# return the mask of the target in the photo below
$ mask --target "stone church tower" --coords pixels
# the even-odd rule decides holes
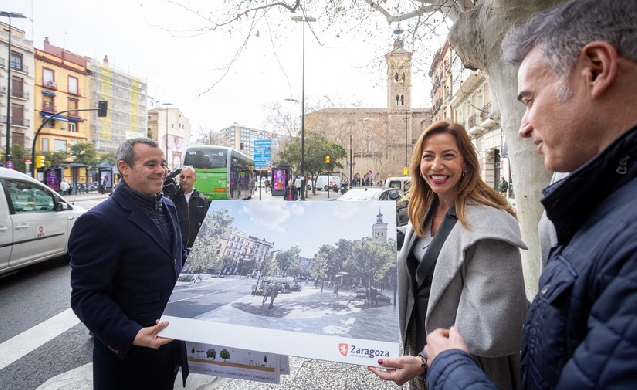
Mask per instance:
[[[383,221],[383,215],[380,209],[377,215],[376,223],[372,225],[372,236],[375,237],[381,237],[385,239],[387,239],[388,229],[388,223],[384,222]]]
[[[404,169],[409,167],[411,161],[412,147],[414,140],[412,117],[413,112],[412,107],[411,89],[412,73],[412,53],[404,48],[402,39],[397,38],[394,43],[392,51],[386,55],[387,71],[387,103],[388,123],[390,131],[387,155],[394,156],[394,161],[390,161],[388,165],[394,165],[394,175],[402,175]]]

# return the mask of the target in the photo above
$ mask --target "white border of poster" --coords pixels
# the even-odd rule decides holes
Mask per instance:
[[[211,345],[222,345],[234,348],[362,365],[376,365],[379,358],[399,356],[398,308],[395,303],[396,215],[395,203],[390,201],[327,201],[305,202],[213,201],[195,244],[185,271],[174,290],[162,320],[171,322],[160,336]],[[340,260],[338,268],[311,283],[304,277]],[[274,298],[258,295],[259,291],[278,284],[280,290],[286,284],[286,288]],[[346,254],[325,255],[344,248],[350,248]],[[294,258],[294,270],[284,261]],[[289,288],[289,284],[297,286],[298,290]]]

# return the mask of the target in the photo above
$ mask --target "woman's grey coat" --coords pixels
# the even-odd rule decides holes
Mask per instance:
[[[457,327],[464,338],[471,354],[477,358],[488,376],[495,380],[500,377],[506,382],[518,379],[519,366],[515,367],[519,358],[524,320],[528,303],[526,298],[521,261],[520,249],[527,249],[521,238],[517,220],[506,211],[484,205],[466,204],[465,217],[468,230],[458,221],[442,246],[434,272],[425,324],[427,334],[437,328]],[[411,282],[406,265],[406,259],[417,238],[410,222],[407,228],[404,244],[398,255],[399,318],[401,337],[404,342],[414,303]],[[488,358],[504,358],[503,365],[499,363]],[[516,373],[498,371],[516,369]]]

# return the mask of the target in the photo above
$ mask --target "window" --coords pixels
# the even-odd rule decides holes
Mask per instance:
[[[21,71],[23,70],[23,58],[22,54],[15,52],[11,51],[10,65],[11,69]]]
[[[78,123],[70,121],[72,122],[68,122],[68,131],[71,132],[77,132],[77,124]]]
[[[78,99],[69,98],[67,106],[68,106],[69,114],[70,117],[77,117],[79,116],[79,112],[74,110],[76,110],[79,108],[79,103]]]
[[[6,180],[6,183],[9,190],[10,197],[16,213],[54,211],[55,203],[51,194],[31,183],[16,181]]]
[[[49,150],[49,139],[45,138],[43,138],[42,141],[42,151],[44,152],[48,152]]]
[[[79,95],[78,88],[78,79],[74,77],[70,76],[68,78],[68,92],[72,94]]]
[[[43,82],[44,86],[51,88],[55,88],[55,79],[53,70],[45,68],[43,70]]]
[[[67,141],[65,140],[56,140],[58,139],[54,140],[54,152],[66,152],[67,150]]]

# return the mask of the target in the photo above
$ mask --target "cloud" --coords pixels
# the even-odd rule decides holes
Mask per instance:
[[[333,202],[338,204],[338,206],[332,209],[332,213],[336,218],[345,220],[361,212],[360,206],[359,202],[342,201],[344,202]]]
[[[290,217],[303,215],[305,211],[304,207],[293,202],[281,202],[282,204],[273,203],[268,205],[268,207],[263,207],[257,202],[246,202],[244,206],[241,208],[241,212],[246,214],[254,224],[267,230],[285,233],[285,228],[282,226]]]

